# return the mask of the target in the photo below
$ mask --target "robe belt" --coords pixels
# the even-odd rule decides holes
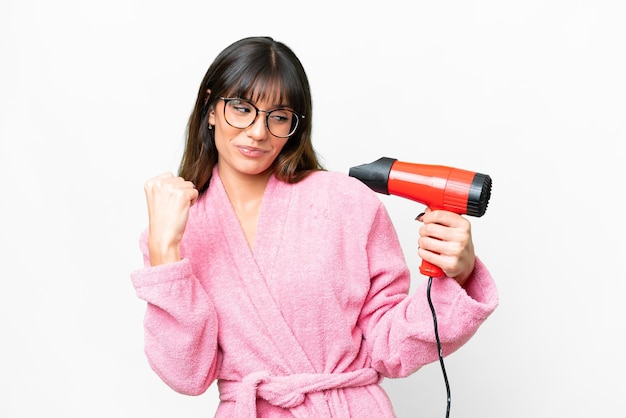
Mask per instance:
[[[273,405],[289,409],[299,406],[304,402],[307,394],[334,389],[365,386],[379,383],[381,379],[378,373],[372,367],[354,371],[341,373],[317,374],[304,373],[281,376],[273,376],[265,371],[253,372],[246,376],[240,381],[219,380],[218,383],[221,401],[236,401],[234,418],[256,418],[256,398],[260,397]]]

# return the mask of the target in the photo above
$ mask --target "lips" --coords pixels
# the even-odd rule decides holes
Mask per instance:
[[[260,148],[247,146],[237,146],[237,149],[244,155],[250,157],[258,157],[266,154],[268,151],[264,150]]]

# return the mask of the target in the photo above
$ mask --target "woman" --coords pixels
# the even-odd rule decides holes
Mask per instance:
[[[374,192],[355,178],[322,169],[311,142],[312,105],[308,80],[299,60],[287,46],[268,37],[249,37],[233,43],[218,55],[203,78],[188,126],[188,137],[178,176],[166,172],[145,183],[149,222],[140,240],[145,266],[131,274],[138,296],[147,302],[145,321],[145,352],[152,368],[171,388],[183,394],[200,395],[217,379],[221,400],[216,417],[394,417],[391,402],[379,384],[384,377],[405,377],[438,358],[431,315],[423,288],[408,296],[410,277],[397,236],[386,210]],[[432,283],[433,301],[439,312],[439,335],[445,356],[462,346],[497,306],[497,292],[490,275],[474,253],[469,222],[462,216],[447,211],[427,211],[421,218],[419,256],[441,267],[447,275]]]

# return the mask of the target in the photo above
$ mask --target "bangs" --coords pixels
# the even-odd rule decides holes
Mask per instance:
[[[227,97],[236,97],[248,99],[254,103],[264,101],[289,107],[297,111],[303,111],[300,109],[296,109],[300,104],[298,92],[291,85],[289,78],[286,74],[281,74],[271,69],[254,73],[251,71],[245,71],[237,81],[233,85],[234,87],[228,92]]]

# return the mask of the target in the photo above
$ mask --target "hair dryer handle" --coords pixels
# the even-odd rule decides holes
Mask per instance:
[[[440,277],[444,277],[445,275],[442,269],[441,268],[426,261],[422,260],[422,264],[420,266],[420,273],[426,276],[435,278]]]

